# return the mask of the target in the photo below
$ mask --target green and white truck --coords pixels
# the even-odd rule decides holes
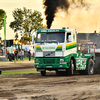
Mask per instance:
[[[46,70],[51,71],[56,71],[56,74],[60,74],[58,73],[63,72],[69,75],[73,75],[73,71],[78,70],[80,74],[85,74],[90,75],[94,73],[94,54],[92,53],[87,53],[77,52],[77,31],[74,29],[65,28],[61,29],[48,29],[38,30],[37,33],[34,46],[35,54],[35,69],[36,67],[37,71],[40,71],[42,76],[45,76],[46,74]]]

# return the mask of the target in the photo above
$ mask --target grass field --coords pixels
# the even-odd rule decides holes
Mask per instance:
[[[29,58],[24,58],[24,60],[29,60]],[[34,60],[34,57],[31,57],[31,60]]]
[[[24,71],[18,71],[6,72],[2,72],[1,76],[2,75],[13,75],[18,74],[31,73],[36,73],[38,71],[34,70],[28,70]],[[0,61],[1,62],[5,63],[3,62],[9,62],[9,64],[26,64],[24,62],[29,60],[29,58],[24,58],[24,61],[20,61],[20,59],[18,59],[17,63],[14,63],[14,59],[13,62],[7,61]],[[34,58],[32,56],[31,61],[35,62],[34,61]]]
[[[13,63],[14,61],[13,59],[13,62],[7,61],[0,61],[0,62],[4,62],[2,63],[7,62],[11,62],[8,64],[25,64],[21,62],[24,62],[22,61],[19,59],[18,59],[17,63]],[[26,59],[26,61],[30,59],[28,58],[24,58],[23,60],[25,61]],[[34,57],[31,57],[31,61],[34,61]]]
[[[14,75],[19,74],[32,73],[36,73],[38,71],[34,70],[28,70],[24,71],[19,71],[7,72],[2,72],[1,76],[2,75]]]

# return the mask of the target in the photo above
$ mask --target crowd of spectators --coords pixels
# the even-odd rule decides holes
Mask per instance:
[[[25,60],[23,59],[25,55],[25,52],[22,48],[21,50],[17,49],[14,51],[14,54],[10,54],[9,50],[6,50],[6,56],[9,61],[13,61],[14,60],[18,61],[19,57],[21,61]],[[31,51],[30,49],[27,53],[27,54],[29,58],[29,62],[31,59]]]

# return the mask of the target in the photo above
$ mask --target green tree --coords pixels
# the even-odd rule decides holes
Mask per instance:
[[[20,38],[22,39],[20,40],[24,40],[31,41],[31,35],[30,37],[24,36]]]
[[[0,31],[4,25],[4,15],[5,11],[2,9],[0,9]]]
[[[21,37],[21,40],[24,40],[31,41],[31,34],[29,38],[28,33],[25,33],[24,36]]]
[[[31,35],[31,32],[37,31],[39,28],[44,28],[47,26],[43,25],[42,21],[43,23],[43,20],[41,12],[40,12],[36,10],[35,9],[33,13],[31,9],[26,9],[25,7],[22,9],[18,8],[13,11],[13,13],[14,21],[10,23],[9,27],[10,25],[10,29],[11,28],[15,31],[13,32],[17,32],[18,31],[24,35],[26,32],[30,38]]]

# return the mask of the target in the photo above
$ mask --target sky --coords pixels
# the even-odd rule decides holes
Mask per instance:
[[[6,39],[10,39],[14,38],[15,34],[13,30],[9,27],[11,21],[12,22],[14,20],[12,15],[12,11],[16,9],[14,8],[22,8],[22,10],[24,6],[25,7],[28,9],[32,9],[32,11],[37,10],[41,12],[42,14],[42,16],[44,19],[43,23],[46,24],[45,20],[44,11],[42,3],[42,0],[0,0],[0,5],[1,9],[5,10],[7,14],[7,16],[6,23],[7,21],[6,30]],[[3,40],[4,38],[4,27],[1,31],[0,29],[0,34]]]
[[[55,17],[53,22],[51,28],[58,28],[67,27],[76,29],[78,32],[83,33],[92,33],[96,30],[98,32],[100,32],[100,0],[83,0],[86,5],[84,6],[80,5],[80,0],[74,0],[75,2],[75,4],[71,4],[68,10],[68,13],[59,9],[57,13],[56,12],[56,17]],[[4,9],[6,11],[7,15],[6,36],[7,39],[11,39],[14,38],[15,34],[13,30],[9,27],[10,22],[14,21],[13,20],[12,11],[16,9],[14,8],[21,8],[26,7],[28,9],[32,9],[32,11],[37,10],[41,12],[44,19],[43,23],[46,24],[46,22],[44,12],[42,1],[43,0],[0,0],[0,5],[1,9]],[[4,29],[2,29],[1,31],[0,29],[0,34],[3,40],[4,36]],[[68,0],[70,1],[72,0]]]

